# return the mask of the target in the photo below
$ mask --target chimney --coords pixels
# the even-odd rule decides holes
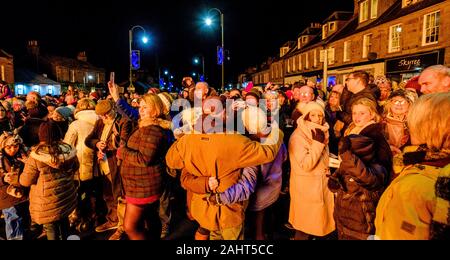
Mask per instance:
[[[35,57],[39,56],[39,46],[37,41],[35,40],[32,40],[28,41],[28,43],[27,50],[29,54]]]
[[[322,28],[322,27],[321,23],[311,23],[310,27],[313,28],[318,29]]]
[[[87,59],[86,52],[84,51],[80,52],[79,51],[77,58],[77,60],[85,62],[87,62]]]
[[[37,40],[30,40],[29,42],[28,40],[27,50],[30,60],[30,61],[34,68],[37,73],[39,73],[40,68],[39,67],[39,61],[40,49]]]

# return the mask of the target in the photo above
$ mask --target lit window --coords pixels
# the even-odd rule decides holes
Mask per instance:
[[[328,26],[327,25],[323,25],[322,30],[322,39],[325,39],[327,36],[328,30]]]
[[[436,11],[436,12],[431,13],[424,16],[423,35],[423,44],[421,45],[428,45],[438,43],[439,38],[440,20],[440,11]]]
[[[335,48],[329,48],[327,53],[328,55],[328,65],[331,65],[335,63]]]
[[[351,41],[345,41],[344,44],[344,56],[343,61],[346,62],[350,61],[350,55]]]
[[[336,23],[335,22],[331,22],[330,24],[329,22],[329,32],[332,32],[336,30]]]
[[[370,18],[372,19],[377,18],[378,12],[378,0],[371,0],[371,6],[370,15],[371,13]]]
[[[422,0],[403,0],[402,3],[402,7],[407,7],[411,5],[421,1]]]
[[[400,51],[401,49],[400,43],[402,30],[402,25],[400,24],[398,24],[390,27],[389,38],[389,53]]]
[[[307,52],[305,55],[305,69],[309,69],[309,55]]]
[[[370,53],[372,44],[372,34],[366,34],[368,35],[364,35],[363,42],[363,51],[362,58],[366,58],[368,57],[368,53]]]
[[[293,70],[294,72],[297,71],[296,66],[297,65],[296,62],[296,57],[295,55],[292,59],[293,66]]]
[[[316,67],[317,67],[317,49],[314,49],[314,51],[313,56],[314,54],[313,62],[313,66]]]
[[[18,85],[16,86],[17,92],[17,94],[20,95],[24,95],[24,86],[22,85]]]
[[[1,65],[1,72],[0,79],[4,81],[6,80],[5,77],[5,66],[3,65]]]
[[[307,41],[307,36],[303,36],[302,39],[302,43],[306,43]]]
[[[367,21],[369,18],[369,0],[367,0],[365,1],[360,3],[359,18],[359,22],[361,23]]]
[[[53,86],[49,85],[48,87],[47,85],[47,94],[53,95]]]
[[[36,85],[35,85],[32,87],[33,91],[40,93],[40,86]]]

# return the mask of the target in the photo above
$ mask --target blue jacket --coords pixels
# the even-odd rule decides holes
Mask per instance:
[[[119,99],[116,103],[116,105],[118,113],[127,118],[133,121],[135,121],[139,120],[139,111],[128,104],[126,100],[122,99]]]
[[[224,192],[219,194],[221,203],[225,205],[229,205],[237,202],[241,202],[249,199],[252,193],[254,193],[257,183],[258,167],[248,167],[244,168],[240,178],[237,183],[229,188]]]

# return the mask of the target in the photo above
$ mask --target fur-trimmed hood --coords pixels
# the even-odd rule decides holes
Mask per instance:
[[[60,148],[64,152],[58,156],[59,162],[55,163],[52,159],[52,158],[48,151],[48,147],[44,147],[39,150],[39,152],[36,151],[36,148],[33,149],[30,155],[30,157],[51,167],[57,169],[69,169],[71,166],[72,168],[73,160],[77,158],[77,150],[69,145],[67,144],[60,144]]]
[[[170,130],[171,128],[171,122],[163,119],[158,118],[156,119],[149,119],[139,120],[139,128],[141,128],[153,125],[159,126],[165,130]]]
[[[304,115],[297,120],[297,127],[296,131],[301,131],[304,135],[308,137],[309,140],[312,140],[312,135],[311,131],[317,128],[318,129],[322,130],[324,133],[326,138],[326,142],[324,143],[328,143],[329,137],[329,126],[326,122],[322,125],[320,125],[304,119]]]
[[[75,114],[75,119],[78,120],[84,121],[92,125],[95,125],[96,121],[100,118],[99,117],[95,112],[94,110],[83,110],[85,111],[81,111]]]

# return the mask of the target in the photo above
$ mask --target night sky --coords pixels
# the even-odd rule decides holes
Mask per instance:
[[[231,61],[226,63],[226,83],[236,83],[238,75],[248,67],[262,63],[268,57],[277,55],[282,44],[290,40],[295,40],[298,34],[312,22],[321,22],[336,10],[353,11],[353,0],[345,0],[287,1],[283,0],[271,1],[237,0],[208,1],[204,0],[146,0],[132,0],[112,2],[78,0],[80,1],[51,1],[47,0],[23,1],[11,0],[1,2],[1,34],[0,47],[18,57],[24,54],[27,41],[31,39],[38,40],[41,47],[41,53],[46,53],[71,57],[75,57],[79,51],[87,51],[88,61],[96,66],[105,68],[107,72],[116,71],[117,80],[126,80],[128,76],[128,30],[134,25],[142,25],[150,35],[150,43],[145,46],[138,44],[133,46],[142,50],[142,66],[148,69],[153,75],[157,76],[156,61],[158,57],[161,70],[168,69],[175,77],[175,84],[179,84],[181,77],[194,72],[201,72],[201,66],[195,66],[192,61],[194,56],[201,54],[205,55],[206,71],[210,83],[216,87],[220,86],[220,66],[216,65],[216,46],[220,44],[220,21],[216,15],[213,28],[206,27],[203,21],[208,9],[214,7],[221,9],[225,16],[225,48],[230,51]],[[141,30],[134,30],[136,44]]]

